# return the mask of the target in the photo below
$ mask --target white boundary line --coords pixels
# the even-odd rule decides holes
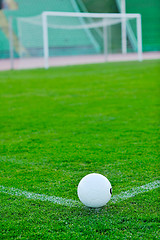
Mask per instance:
[[[160,187],[160,182],[158,179],[157,181],[151,182],[145,185],[143,185],[139,187],[131,188],[133,189],[123,192],[120,193],[120,194],[113,196],[111,200],[113,203],[118,202],[125,200],[129,198],[131,198],[139,194],[150,191],[150,190],[155,189]]]
[[[3,193],[8,194],[14,196],[22,196],[28,199],[44,201],[52,202],[52,203],[61,205],[65,206],[74,207],[78,207],[83,205],[78,201],[63,198],[54,196],[50,196],[43,194],[37,194],[32,192],[24,191],[23,191],[19,189],[2,186],[0,186],[0,193]],[[126,199],[131,198],[137,195],[160,187],[160,182],[158,179],[157,181],[151,182],[145,185],[143,185],[139,187],[132,188],[131,190],[126,191],[114,196],[111,198],[111,202],[114,203],[126,200]]]
[[[69,206],[73,207],[74,206],[79,205],[79,202],[74,200],[68,199],[63,198],[54,196],[50,196],[43,194],[39,194],[31,192],[25,191],[23,191],[19,189],[6,187],[4,186],[0,186],[0,193],[5,193],[14,196],[22,196],[29,199],[36,200],[47,201],[52,202],[52,203],[61,205],[65,206]]]

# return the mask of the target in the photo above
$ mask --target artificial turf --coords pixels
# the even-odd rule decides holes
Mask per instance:
[[[101,173],[109,179],[113,188],[113,194],[117,194],[159,179],[158,153],[159,123],[159,98],[160,60],[139,62],[98,64],[81,66],[60,67],[58,68],[0,72],[0,186],[13,187],[26,191],[77,200],[77,186],[82,177],[91,172]],[[51,203],[28,199],[22,196],[13,196],[0,192],[0,230],[0,239],[114,239],[159,239],[158,226],[158,196],[159,190],[155,189],[118,203],[109,202],[106,207],[99,210],[62,206]]]

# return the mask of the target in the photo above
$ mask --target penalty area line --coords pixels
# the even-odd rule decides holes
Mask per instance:
[[[78,201],[70,199],[62,198],[63,197],[50,196],[43,194],[39,194],[31,192],[25,191],[23,191],[19,189],[7,187],[0,185],[0,193],[3,193],[8,194],[14,196],[20,196],[24,197],[28,199],[44,201],[47,201],[52,203],[55,204],[64,205],[62,206],[77,207],[82,206],[82,204]],[[160,187],[160,182],[158,179],[157,181],[151,182],[145,185],[143,185],[139,187],[131,188],[133,189],[123,192],[120,193],[120,194],[112,196],[111,201],[113,203],[114,203],[126,200],[126,199],[131,198],[137,195]]]

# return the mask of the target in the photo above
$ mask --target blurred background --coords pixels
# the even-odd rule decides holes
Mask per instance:
[[[43,61],[42,59],[44,54],[43,37],[42,20],[41,16],[42,12],[47,11],[73,12],[114,13],[140,13],[142,16],[142,38],[143,52],[151,52],[156,54],[160,49],[160,16],[159,12],[160,8],[160,0],[100,0],[44,0],[0,0],[0,65],[7,68],[13,68],[13,59],[32,59],[36,58],[37,66],[39,60],[39,66],[43,67]],[[62,56],[99,55],[104,53],[103,35],[101,27],[92,29],[89,26],[87,30],[83,28],[84,24],[88,24],[95,21],[94,19],[83,19],[79,20],[71,19],[67,22],[65,18],[60,20],[53,18],[48,18],[48,32],[49,56],[52,57]],[[137,52],[137,37],[136,20],[127,19],[126,24],[126,50],[122,47],[121,21],[116,24],[109,24],[107,31],[107,48],[108,54],[131,53]],[[70,30],[66,29],[66,25],[79,25],[79,30],[71,29]],[[62,25],[63,29],[56,29],[51,25],[55,22]],[[24,63],[19,61],[19,68],[23,67]],[[2,61],[2,60],[11,58],[11,62]],[[29,61],[24,65],[30,67]],[[118,54],[115,59],[119,59]],[[4,65],[8,63],[5,67]]]

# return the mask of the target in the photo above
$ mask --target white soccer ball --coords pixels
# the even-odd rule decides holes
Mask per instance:
[[[83,177],[79,183],[77,191],[78,195],[79,198],[82,203],[88,207],[97,208],[104,206],[110,200],[112,193],[112,188],[110,183],[108,179],[104,176],[100,174],[94,173],[90,174],[89,174],[84,177]]]

